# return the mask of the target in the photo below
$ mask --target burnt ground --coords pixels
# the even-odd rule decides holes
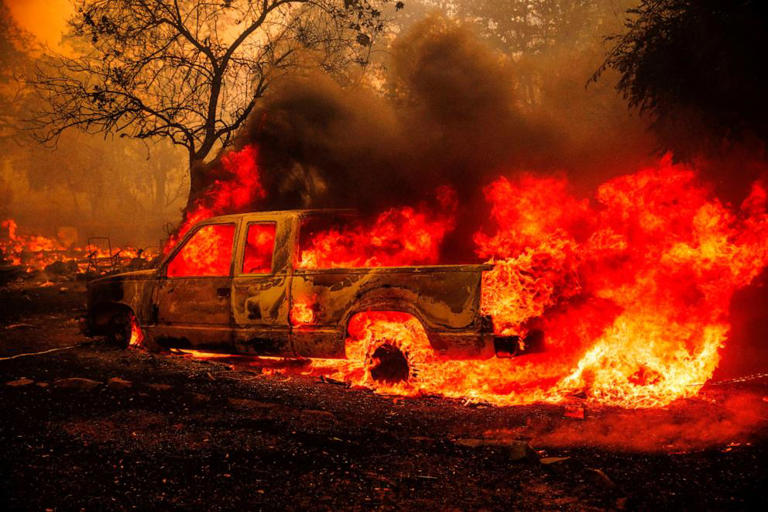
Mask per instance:
[[[765,509],[768,504],[768,386],[752,383],[713,387],[698,399],[688,400],[661,410],[641,411],[540,405],[499,408],[434,397],[410,398],[387,397],[306,376],[261,374],[258,368],[240,368],[219,362],[119,350],[80,336],[75,319],[83,305],[82,283],[39,288],[0,288],[0,357],[84,343],[76,348],[37,356],[0,360],[0,469],[2,510],[247,510],[258,509],[339,510],[442,510]]]

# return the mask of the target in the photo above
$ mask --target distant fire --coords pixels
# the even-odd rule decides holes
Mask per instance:
[[[99,264],[103,262],[116,269],[128,267],[136,260],[142,260],[147,263],[158,255],[158,249],[140,249],[132,247],[111,248],[99,246],[69,246],[56,239],[38,235],[22,234],[15,220],[10,219],[0,221],[0,260],[5,259],[7,264],[21,267],[28,272],[44,270],[54,263],[62,263],[70,267],[75,272],[82,273],[105,269],[106,265],[95,268],[94,263]]]
[[[21,235],[18,231],[18,224],[12,219],[8,219],[0,222],[0,226],[4,236],[0,240],[0,248],[4,257],[13,265],[26,265],[30,267],[36,268],[44,266],[51,263],[47,261],[46,256],[57,252],[66,251],[65,247],[57,241],[40,236],[32,235]]]

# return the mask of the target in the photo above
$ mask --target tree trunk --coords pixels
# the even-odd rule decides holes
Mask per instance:
[[[156,165],[153,170],[154,192],[153,202],[155,214],[160,214],[166,210],[166,191],[167,171],[165,167]]]
[[[190,189],[187,203],[184,210],[185,214],[189,213],[194,207],[199,198],[201,197],[208,187],[210,178],[209,177],[208,169],[203,160],[192,157],[190,161],[189,171],[190,175]]]

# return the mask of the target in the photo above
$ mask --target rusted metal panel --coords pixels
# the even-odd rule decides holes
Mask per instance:
[[[383,309],[390,307],[402,307],[419,318],[427,329],[442,329],[461,330],[472,329],[478,314],[479,307],[481,271],[463,266],[453,269],[444,267],[431,272],[412,272],[405,268],[377,268],[351,271],[299,270],[294,273],[291,293],[294,301],[309,300],[317,304],[317,326],[334,326],[347,319],[349,314],[359,311]]]
[[[145,333],[150,336],[161,346],[194,347],[202,349],[217,347],[223,349],[232,347],[232,336],[230,321],[230,301],[229,292],[232,281],[227,277],[200,277],[198,278],[176,278],[172,279],[160,278],[152,302],[152,306],[155,313],[150,321],[142,323]]]
[[[339,353],[339,343],[342,348],[347,322],[355,313],[376,310],[401,311],[414,315],[421,321],[429,337],[444,346],[450,338],[459,342],[461,352],[478,353],[487,345],[485,340],[478,342],[480,326],[478,320],[481,271],[473,266],[451,267],[437,267],[431,271],[414,271],[409,268],[387,268],[343,270],[298,270],[294,273],[291,290],[292,301],[310,303],[314,312],[313,326],[303,326],[302,339],[294,339],[294,348],[300,355],[330,357],[332,353]],[[324,332],[321,340],[314,341],[308,334],[312,327]]]
[[[292,344],[295,355],[303,357],[334,358],[341,358],[345,357],[345,345],[343,332],[337,329],[325,329],[308,326],[301,326],[292,328]]]
[[[287,294],[289,277],[286,273],[279,275],[249,276],[234,277],[232,284],[232,308],[234,320],[234,342],[239,351],[249,353],[278,354],[292,354],[288,317],[289,311]]]
[[[163,324],[229,326],[230,322],[230,299],[231,277],[178,277],[176,278],[164,278],[158,283],[156,297],[157,323]]]
[[[235,327],[241,328],[254,327],[275,327],[280,326],[287,327],[288,317],[287,283],[289,278],[287,274],[276,275],[237,277],[233,279],[232,284],[233,291],[232,296],[233,314],[235,321]]]

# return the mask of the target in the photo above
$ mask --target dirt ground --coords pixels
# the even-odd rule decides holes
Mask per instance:
[[[580,404],[495,407],[433,397],[409,398],[382,396],[313,377],[262,373],[258,368],[170,355],[151,355],[138,350],[121,351],[80,335],[76,320],[83,306],[83,284],[67,283],[42,288],[13,286],[0,289],[0,466],[2,510],[452,510],[551,510],[768,509],[768,387],[765,380],[708,387],[699,398],[648,411],[596,408]],[[14,355],[80,344],[75,348],[35,356],[6,359]]]

